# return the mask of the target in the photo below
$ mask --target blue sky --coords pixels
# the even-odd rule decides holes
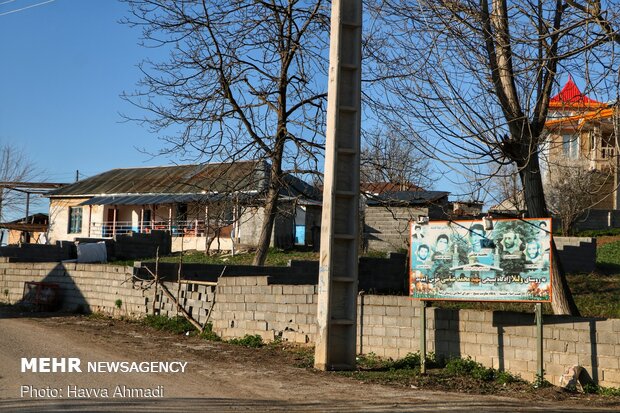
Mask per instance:
[[[8,12],[41,3],[46,0],[0,0],[0,97],[0,140],[22,148],[40,173],[41,180],[60,182],[72,182],[78,169],[82,178],[116,167],[159,165],[170,163],[167,159],[160,158],[152,159],[135,148],[159,148],[159,143],[156,137],[137,124],[124,122],[118,112],[131,112],[132,108],[118,96],[123,92],[133,90],[140,75],[136,65],[142,58],[157,51],[143,49],[138,44],[140,31],[118,23],[126,13],[126,5],[114,0],[59,0],[13,13]]]

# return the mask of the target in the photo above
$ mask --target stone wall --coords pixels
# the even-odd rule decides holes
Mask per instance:
[[[198,284],[181,284],[181,304],[201,323],[212,322],[215,332],[225,338],[242,337],[246,334],[258,334],[268,341],[278,337],[295,343],[314,343],[316,332],[317,289],[315,285],[300,285],[272,284],[268,276],[232,276],[219,278],[217,286]],[[533,314],[428,308],[427,313],[427,348],[440,357],[458,356],[471,357],[487,366],[506,370],[534,381],[536,369],[536,331]],[[88,310],[139,318],[152,311],[154,291],[143,281],[133,278],[133,267],[77,264],[33,263],[9,263],[7,259],[0,259],[0,299],[14,303],[20,301],[25,281],[44,281],[58,284],[62,292],[64,308]],[[582,366],[599,385],[620,388],[620,320],[544,316],[544,356],[546,379],[557,385],[565,368],[577,364]],[[419,302],[402,296],[360,295],[358,299],[358,350],[363,353],[374,353],[380,356],[396,358],[419,350],[421,308]],[[177,315],[173,303],[159,289],[155,308],[169,316]],[[167,288],[176,295],[178,284],[168,281]],[[116,301],[121,299],[122,305],[117,309]]]

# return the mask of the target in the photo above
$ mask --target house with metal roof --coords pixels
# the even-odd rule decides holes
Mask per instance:
[[[169,231],[172,236],[172,251],[211,248],[229,250],[239,244],[250,246],[257,245],[263,220],[265,195],[269,184],[269,164],[263,161],[242,161],[233,163],[219,163],[114,169],[47,193],[50,200],[49,238],[51,242],[63,240],[72,241],[78,238],[110,238],[129,233],[148,233],[158,230]],[[308,208],[320,208],[319,195],[313,187],[291,175],[287,175],[280,196],[280,206],[273,233],[272,246],[289,247],[295,240],[296,223],[305,227],[305,213]]]

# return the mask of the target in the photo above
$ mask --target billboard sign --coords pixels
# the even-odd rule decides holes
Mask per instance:
[[[539,219],[506,219],[493,221],[493,229],[487,230],[483,220],[471,221],[439,221],[426,224],[410,223],[410,296],[417,299],[434,300],[537,302],[551,302],[551,266],[550,257],[551,235],[551,218]]]

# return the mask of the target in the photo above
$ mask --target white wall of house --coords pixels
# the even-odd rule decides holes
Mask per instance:
[[[48,239],[52,243],[59,241],[73,241],[77,238],[99,238],[106,235],[111,237],[111,233],[104,234],[102,226],[111,224],[112,211],[116,208],[116,222],[123,226],[123,230],[139,231],[144,211],[151,209],[151,222],[157,226],[167,226],[169,219],[176,220],[176,210],[174,205],[132,206],[97,205],[87,206],[79,206],[89,198],[82,198],[66,199],[58,198],[50,200],[50,223]],[[258,243],[264,219],[264,207],[246,207],[240,208],[240,219],[235,225],[235,241],[240,244],[255,247]],[[300,209],[294,218],[292,204],[281,205],[281,214],[276,221],[270,244],[274,246],[276,240],[282,241],[293,237],[295,218],[302,226],[305,221],[305,211]],[[206,247],[206,238],[202,236],[193,236],[189,234],[182,237],[173,235],[172,251],[195,250],[204,251]],[[81,226],[79,231],[70,232],[70,208],[81,208]],[[197,219],[203,221],[205,217],[204,206],[196,205],[189,205],[187,219],[191,221]],[[229,235],[219,237],[219,246],[220,250],[232,250],[233,242]],[[211,245],[212,250],[218,249],[217,239]]]
[[[57,241],[73,241],[77,238],[84,237],[88,237],[88,231],[92,217],[91,210],[88,206],[80,206],[80,204],[89,198],[77,198],[67,199],[61,198],[59,199],[51,199],[50,202],[48,238],[49,242],[53,244]],[[70,214],[71,208],[81,209],[81,225],[78,231],[70,232],[69,223],[70,225]]]

